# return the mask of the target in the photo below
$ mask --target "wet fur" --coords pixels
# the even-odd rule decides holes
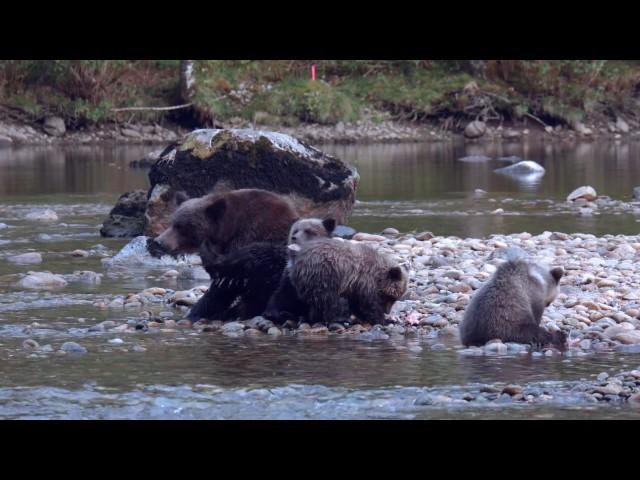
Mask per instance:
[[[480,346],[493,339],[500,339],[504,342],[515,342],[541,346],[547,344],[553,344],[563,348],[567,336],[562,332],[550,332],[540,326],[544,310],[556,297],[558,283],[563,274],[561,267],[548,270],[538,265],[522,260],[504,262],[496,271],[493,276],[472,298],[460,327],[461,342],[466,346]]]
[[[369,246],[335,239],[320,239],[302,246],[299,252],[293,252],[290,270],[290,280],[297,293],[300,300],[308,306],[308,318],[311,323],[321,322],[327,324],[331,322],[344,320],[343,311],[340,307],[340,298],[346,299],[352,313],[364,321],[373,324],[385,324],[385,313],[389,313],[394,303],[407,291],[407,276],[403,269],[389,257],[381,254]]]
[[[286,246],[265,242],[254,243],[224,256],[219,254],[210,242],[204,242],[201,249],[203,265],[211,277],[212,281],[210,289],[190,311],[188,318],[194,321],[204,318],[213,318],[223,320],[239,318],[251,318],[262,314],[269,299],[278,286],[287,261]],[[235,300],[237,305],[232,306]]]
[[[267,306],[269,300],[280,285],[288,258],[287,247],[281,244],[266,242],[256,242],[224,255],[218,246],[209,241],[204,241],[200,249],[203,266],[212,278],[212,283],[209,290],[191,310],[188,316],[193,322],[202,318],[226,320],[238,318],[251,318],[262,314]],[[291,227],[289,238],[292,242],[306,243],[316,239],[330,236],[335,226],[335,220],[304,219],[296,221]],[[296,305],[296,312],[302,309],[295,294],[287,305]]]
[[[157,255],[164,253],[172,254],[197,252],[204,241],[209,240],[223,255],[254,242],[268,242],[285,245],[292,225],[298,216],[296,211],[285,198],[271,192],[255,189],[242,189],[221,193],[211,194],[198,198],[184,200],[184,197],[175,200],[181,204],[173,215],[170,227],[148,244],[150,253]]]

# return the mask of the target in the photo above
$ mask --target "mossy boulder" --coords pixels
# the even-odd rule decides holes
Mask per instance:
[[[124,194],[120,196],[115,206],[111,211],[100,230],[101,235],[105,237],[135,237],[141,235],[144,230],[145,213],[147,206],[147,192],[144,190],[135,190]]]
[[[280,133],[246,129],[202,129],[193,131],[169,146],[161,153],[149,172],[151,186],[147,208],[145,234],[152,236],[158,235],[166,228],[175,209],[174,192],[183,191],[190,197],[198,197],[208,193],[245,188],[258,188],[289,196],[302,217],[316,216],[321,217],[332,216],[339,223],[346,223],[353,208],[359,176],[355,168],[293,137]]]

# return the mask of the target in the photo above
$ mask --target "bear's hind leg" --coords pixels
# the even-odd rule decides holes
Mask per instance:
[[[517,331],[505,336],[501,340],[504,342],[511,342],[529,344],[538,349],[540,349],[548,344],[553,344],[563,349],[566,339],[566,335],[562,332],[556,332],[552,333],[537,325],[531,324],[519,325]]]
[[[314,292],[309,305],[309,312],[308,319],[311,324],[322,323],[328,325],[333,322],[341,322],[346,321],[341,314],[342,310],[341,308],[340,297],[334,292],[325,290]]]
[[[300,300],[288,274],[285,272],[282,277],[278,287],[268,301],[263,316],[268,319],[277,323],[284,323],[289,319],[297,321],[298,317],[307,315],[308,311],[306,304]]]

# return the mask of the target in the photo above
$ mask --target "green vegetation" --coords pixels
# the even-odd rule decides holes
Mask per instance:
[[[443,122],[447,127],[458,126],[471,119],[518,120],[528,116],[550,124],[569,124],[587,119],[609,120],[618,115],[634,116],[638,109],[637,97],[640,92],[640,61],[544,61],[540,60],[438,61],[423,60],[405,61],[248,61],[194,61],[196,85],[193,108],[187,111],[158,111],[150,110],[119,112],[112,109],[127,107],[162,107],[182,103],[179,94],[179,60],[75,60],[0,61],[0,104],[16,108],[36,119],[52,114],[62,115],[72,127],[111,121],[159,121],[164,118],[185,119],[185,114],[200,123],[211,124],[236,118],[275,125],[294,125],[300,122],[331,124],[354,121],[365,117],[374,121],[389,117],[413,122]],[[317,81],[311,81],[310,67],[314,62],[317,67]]]

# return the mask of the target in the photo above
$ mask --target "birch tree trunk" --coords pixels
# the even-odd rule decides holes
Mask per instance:
[[[180,60],[180,94],[184,103],[188,103],[191,102],[195,91],[194,62],[193,60]]]

